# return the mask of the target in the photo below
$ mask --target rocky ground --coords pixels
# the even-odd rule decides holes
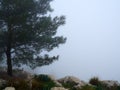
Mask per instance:
[[[120,90],[120,83],[118,81],[106,80],[100,80],[96,77],[91,78],[89,82],[85,82],[85,81],[79,79],[79,78],[72,76],[67,76],[63,78],[59,79],[55,79],[53,76],[49,75],[42,75],[44,74],[38,75],[33,75],[24,71],[20,71],[20,74],[17,70],[17,73],[13,76],[15,77],[9,78],[11,77],[7,76],[5,72],[0,72],[0,90]]]

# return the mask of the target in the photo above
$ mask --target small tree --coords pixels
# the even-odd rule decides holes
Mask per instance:
[[[56,36],[57,28],[65,23],[65,17],[63,16],[57,17],[57,16],[53,18],[49,15],[48,16],[48,12],[52,12],[53,11],[50,6],[50,2],[53,0],[0,0],[0,60],[6,60],[7,64],[7,71],[8,75],[12,76],[12,67],[15,66],[20,66],[24,64],[30,66],[31,68],[35,68],[35,67],[44,65],[48,65],[53,62],[53,61],[58,59],[58,56],[55,56],[51,57],[47,54],[43,55],[40,54],[44,51],[49,51],[53,50],[53,48],[57,47],[61,44],[65,43],[66,40],[67,39],[61,36]]]

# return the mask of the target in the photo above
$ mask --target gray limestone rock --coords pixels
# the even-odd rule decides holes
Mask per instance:
[[[15,90],[15,88],[13,87],[7,87],[3,90]]]

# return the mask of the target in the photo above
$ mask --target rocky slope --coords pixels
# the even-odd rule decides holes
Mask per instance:
[[[104,90],[116,90],[120,90],[120,83],[116,81],[109,80],[99,81],[101,86],[96,86],[91,84],[87,82],[85,82],[81,80],[80,79],[73,76],[67,76],[63,78],[57,80],[51,76],[49,75],[37,75],[35,76],[27,77],[26,80],[21,79],[23,80],[16,78],[18,79],[13,78],[15,79],[11,79],[11,81],[10,81],[6,79],[4,80],[5,79],[0,79],[0,90],[103,90],[102,88],[104,88]]]

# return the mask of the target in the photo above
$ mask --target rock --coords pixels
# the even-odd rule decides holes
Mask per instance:
[[[58,82],[55,78],[55,76],[51,75],[47,75],[56,85],[58,87],[62,87],[62,84]]]
[[[62,84],[55,80],[56,81],[52,81],[57,85],[55,86],[62,87]]]
[[[100,81],[104,84],[108,86],[106,87],[110,87],[115,85],[116,86],[120,86],[120,83],[118,81],[108,80],[102,80],[104,81]]]
[[[54,87],[50,89],[53,90],[69,90],[62,87]]]
[[[73,89],[78,90],[82,88],[84,86],[88,86],[95,87],[93,85],[89,84],[85,83],[87,84],[82,85],[80,84],[73,86]]]
[[[58,82],[60,82],[63,86],[66,85],[68,86],[65,88],[77,89],[81,89],[82,86],[88,85],[88,83],[86,83],[83,81],[75,77],[71,76],[67,76],[63,78],[58,80]]]
[[[76,90],[77,89],[81,89],[82,85],[79,84],[72,87]]]
[[[15,88],[13,87],[7,87],[3,90],[15,90]]]
[[[58,80],[58,82],[63,83],[68,83],[71,82],[69,83],[79,84],[81,82],[78,78],[71,76],[67,76],[63,78]]]
[[[82,81],[75,77],[71,76],[67,76],[63,78],[58,80],[58,82],[62,83],[66,84],[65,83],[75,86],[80,86],[80,87],[85,85],[87,84],[83,81]]]
[[[53,75],[51,75],[47,74],[48,77],[52,80],[56,80],[55,76]]]

